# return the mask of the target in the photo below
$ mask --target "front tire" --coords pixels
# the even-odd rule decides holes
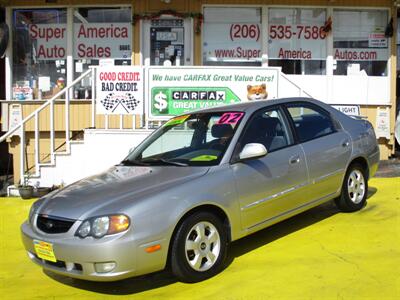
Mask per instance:
[[[334,200],[337,206],[341,211],[348,212],[352,212],[360,210],[365,204],[367,198],[368,190],[368,183],[365,170],[361,164],[355,163],[349,167],[347,171],[343,182],[341,196]]]
[[[227,253],[227,236],[226,231],[222,222],[218,217],[213,214],[206,212],[197,212],[184,220],[174,236],[171,251],[171,268],[173,273],[179,280],[190,283],[204,280],[213,276],[221,270]]]

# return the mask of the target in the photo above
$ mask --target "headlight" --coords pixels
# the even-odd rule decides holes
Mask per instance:
[[[124,215],[113,215],[109,216],[103,216],[91,218],[86,220],[81,224],[76,233],[79,237],[84,238],[88,236],[92,236],[96,238],[100,238],[106,235],[115,234],[124,231],[128,229],[130,225],[130,221],[128,217]]]
[[[106,217],[101,217],[94,219],[93,224],[92,232],[94,237],[99,238],[107,234],[109,227],[109,217],[105,216]]]
[[[88,220],[84,222],[83,222],[79,228],[79,229],[77,233],[79,236],[84,238],[85,237],[89,235],[91,230],[91,225],[89,221]]]

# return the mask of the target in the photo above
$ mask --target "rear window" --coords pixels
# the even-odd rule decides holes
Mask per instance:
[[[286,106],[295,126],[295,129],[300,142],[303,142],[318,138],[335,132],[335,128],[329,114],[321,109],[305,104],[294,104]]]

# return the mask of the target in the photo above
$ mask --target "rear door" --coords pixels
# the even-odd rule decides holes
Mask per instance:
[[[336,193],[341,188],[342,180],[351,152],[351,145],[349,135],[337,126],[329,113],[318,106],[310,103],[302,102],[285,104],[298,139],[304,151],[309,172],[310,182],[307,192],[313,200],[329,197]]]
[[[306,201],[307,197],[303,190],[308,180],[305,157],[301,145],[296,145],[284,112],[278,107],[260,110],[253,115],[239,140],[237,147],[239,153],[247,143],[261,143],[266,147],[268,154],[262,158],[233,163],[231,166],[234,176],[239,199],[242,219],[242,229],[249,229],[255,228],[297,207]]]

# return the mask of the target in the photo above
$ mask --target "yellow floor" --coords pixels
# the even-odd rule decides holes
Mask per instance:
[[[371,193],[367,206],[359,212],[350,214],[338,213],[331,203],[324,205],[234,243],[230,249],[231,257],[225,270],[217,276],[204,282],[193,284],[185,284],[175,281],[165,272],[115,283],[96,283],[80,281],[44,273],[41,269],[29,261],[23,249],[19,234],[19,226],[27,216],[32,200],[22,200],[18,198],[0,198],[0,299],[96,299],[115,298],[140,299],[294,299],[400,299],[400,178],[375,178],[370,181]]]

